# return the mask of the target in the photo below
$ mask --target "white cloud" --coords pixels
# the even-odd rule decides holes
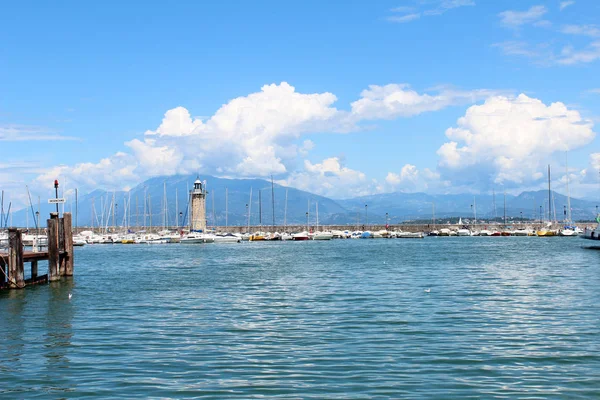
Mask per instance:
[[[411,13],[406,15],[398,16],[389,16],[387,19],[388,21],[398,23],[404,23],[412,21],[420,18],[420,13]]]
[[[443,0],[439,2],[435,8],[424,11],[424,15],[440,15],[452,9],[467,6],[475,6],[475,1],[471,0]]]
[[[584,63],[590,63],[600,59],[600,41],[595,41],[586,48],[581,50],[577,50],[570,46],[565,47],[562,51],[560,57],[557,58],[556,63],[564,65],[572,65]]]
[[[488,90],[461,91],[446,89],[434,94],[421,94],[411,89],[408,85],[392,84],[383,86],[372,85],[361,93],[361,98],[351,104],[352,113],[360,119],[389,119],[412,116],[431,111],[436,111],[450,106],[476,102],[495,93]]]
[[[390,9],[391,13],[404,13],[404,15],[391,15],[386,18],[389,22],[404,23],[418,19],[422,16],[434,16],[441,15],[452,9],[467,6],[475,6],[475,0],[432,0],[428,1],[415,1],[415,6],[401,6]]]
[[[562,11],[566,8],[576,3],[574,2],[576,1],[564,1],[560,2],[560,11]]]
[[[498,14],[501,20],[501,24],[502,24],[508,27],[515,28],[527,24],[533,23],[540,20],[547,12],[547,7],[540,5],[530,7],[527,11],[519,11],[509,10],[502,12]]]
[[[344,166],[338,157],[333,157],[322,160],[324,161],[314,164],[307,160],[304,161],[304,169],[290,174],[287,179],[279,181],[279,183],[300,189],[309,191],[316,194],[338,198],[360,196],[374,193],[380,191],[376,181],[368,179],[364,173]]]
[[[471,106],[463,117],[458,120],[458,127],[447,129],[446,135],[450,141],[441,146],[438,152],[440,159],[438,164],[443,177],[458,183],[468,182],[485,184],[490,182],[520,185],[534,182],[540,178],[540,169],[550,155],[556,152],[578,148],[591,142],[595,135],[592,122],[582,118],[579,112],[567,108],[564,104],[559,102],[546,105],[539,100],[522,94],[515,98],[497,96],[490,98],[482,105]]]
[[[13,124],[7,125],[0,125],[0,141],[52,141],[75,140],[80,140],[79,138],[61,135],[53,132],[47,128],[43,127],[32,126]]]
[[[576,35],[580,35],[592,37],[600,37],[600,28],[595,25],[564,25],[560,30],[562,33]]]
[[[581,171],[581,182],[585,184],[590,184],[595,186],[595,191],[599,190],[598,189],[598,184],[600,184],[600,152],[595,153],[591,153],[589,157],[589,163],[586,169]]]
[[[120,152],[97,163],[84,163],[73,166],[61,166],[50,169],[40,179],[61,175],[66,176],[80,188],[98,188],[121,189],[153,176],[200,172],[219,176],[242,177],[277,175],[283,177],[296,170],[301,158],[306,157],[314,146],[313,141],[305,139],[304,135],[343,133],[359,130],[365,121],[406,117],[455,105],[475,102],[492,94],[489,90],[463,91],[445,88],[429,93],[419,93],[405,85],[372,86],[361,93],[361,97],[351,104],[351,111],[342,111],[332,106],[337,97],[329,92],[306,94],[297,92],[294,87],[284,82],[263,86],[259,92],[236,98],[223,105],[209,118],[195,118],[185,107],[177,107],[167,111],[156,129],[146,131],[144,137],[125,142],[127,152]],[[351,172],[341,167],[338,175],[345,177]],[[323,167],[331,166],[332,158]],[[346,189],[328,191],[340,193]],[[312,164],[304,164],[305,168],[310,168]],[[300,181],[302,176],[296,176],[295,180]],[[350,186],[349,191],[358,191]]]
[[[591,89],[588,91],[589,93],[600,94],[600,88],[594,88],[596,89]]]
[[[72,167],[64,165],[57,166],[50,168],[46,168],[44,173],[38,176],[34,182],[37,186],[46,189],[51,189],[53,186],[53,181],[58,178],[62,180],[66,178],[69,186],[73,187],[93,189],[100,188],[119,190],[127,186],[131,186],[137,184],[142,176],[137,173],[138,161],[132,156],[125,153],[119,152],[110,157],[105,158],[96,163],[81,163]]]

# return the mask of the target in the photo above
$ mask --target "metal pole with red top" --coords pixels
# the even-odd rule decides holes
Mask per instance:
[[[58,180],[55,180],[54,183],[55,193],[55,197],[58,201],[58,190],[59,184]],[[58,215],[59,211],[59,206],[57,201],[56,206],[56,212]]]

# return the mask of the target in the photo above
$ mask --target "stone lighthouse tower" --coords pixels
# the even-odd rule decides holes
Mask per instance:
[[[190,191],[191,203],[191,208],[189,222],[190,220],[190,230],[195,231],[206,232],[206,191],[201,182],[198,178],[194,183],[194,188]]]

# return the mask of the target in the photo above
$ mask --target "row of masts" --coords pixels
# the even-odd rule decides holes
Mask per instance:
[[[121,222],[115,221],[118,214],[118,204],[114,190],[111,199],[109,193],[100,198],[100,213],[96,208],[96,197],[91,199],[91,229],[97,227],[105,231],[115,228],[119,225],[128,229],[132,226],[153,229],[152,199],[145,186],[143,204],[143,223],[140,225],[140,218],[138,196],[135,196],[135,214],[131,214],[131,192],[123,197],[123,216]],[[166,185],[164,181],[163,186],[162,211],[162,228],[167,229],[174,226],[183,227],[187,216],[187,206],[185,215],[179,211],[178,193],[176,188],[175,195],[175,221],[169,221],[169,212]],[[544,219],[557,221],[554,197],[551,191],[550,165],[548,165],[548,205],[547,210],[540,204],[540,220]],[[4,207],[5,197],[3,189],[0,195],[0,228],[5,228],[12,224],[11,201],[6,212]],[[567,204],[565,208],[565,222],[572,222],[571,204],[569,191],[568,158],[566,164],[566,172]],[[28,187],[26,187],[29,200],[29,206],[35,227],[39,227],[40,199],[38,195],[37,213],[35,212]],[[251,187],[249,201],[246,205],[247,229],[250,231],[253,199]],[[259,189],[258,202],[258,225],[263,228],[262,195],[264,189]],[[272,225],[275,228],[275,195],[273,178],[271,175],[271,191]],[[225,227],[229,227],[228,188],[225,188]],[[74,226],[78,227],[78,192],[75,188],[75,210],[71,209],[75,216]],[[217,222],[214,193],[212,191],[212,225],[216,228]],[[284,219],[284,227],[287,226],[288,191],[286,187],[285,196]],[[475,224],[477,220],[477,206],[475,196],[471,205]],[[495,220],[497,220],[496,193],[493,189],[493,211]],[[504,212],[503,217],[505,224],[507,220],[506,207],[506,191],[504,191]],[[435,210],[435,203],[432,201],[432,223],[436,225]],[[306,213],[307,225],[310,213],[310,199],[309,199]],[[26,213],[26,227],[29,228],[29,220],[30,214],[28,209]],[[533,219],[536,219],[537,207],[534,199]],[[365,204],[365,223],[367,220],[367,209]],[[359,212],[357,212],[357,227],[360,219]],[[132,225],[132,216],[135,216],[135,225]],[[318,215],[318,202],[316,206]]]

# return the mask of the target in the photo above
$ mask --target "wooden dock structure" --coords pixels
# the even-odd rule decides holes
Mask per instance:
[[[22,289],[29,285],[38,284],[59,280],[63,277],[73,276],[74,263],[72,225],[72,218],[71,213],[64,213],[61,219],[58,213],[51,213],[47,223],[47,232],[48,246],[47,251],[31,251],[25,252],[22,239],[22,231],[15,228],[9,228],[9,246],[8,253],[0,253],[0,289]],[[38,275],[38,261],[48,261],[48,274]],[[31,263],[31,277],[26,281],[24,263]]]

